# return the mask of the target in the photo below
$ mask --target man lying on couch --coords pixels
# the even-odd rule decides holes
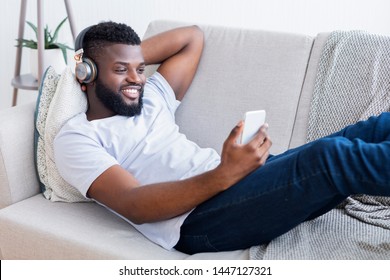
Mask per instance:
[[[221,156],[214,150],[201,148],[181,134],[175,122],[175,112],[191,83],[201,57],[204,38],[201,30],[194,26],[178,28],[154,36],[141,42],[136,33],[128,26],[106,21],[90,27],[82,31],[76,40],[76,75],[88,97],[88,110],[67,122],[55,139],[55,155],[57,167],[64,179],[77,189],[87,198],[92,199],[118,214],[132,224],[149,239],[167,249],[175,248],[186,253],[209,252],[241,249],[267,242],[305,221],[325,214],[351,194],[390,195],[390,173],[387,169],[390,161],[390,113],[385,113],[348,127],[339,132],[276,156],[268,155],[271,144],[267,131],[267,125],[263,126],[249,143],[244,145],[236,143],[245,124],[240,121],[225,140]],[[144,73],[145,65],[160,64],[156,73],[146,80]],[[227,88],[234,81],[226,81]]]

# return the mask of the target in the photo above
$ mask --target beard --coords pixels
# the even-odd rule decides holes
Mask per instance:
[[[119,115],[131,117],[135,116],[140,115],[143,105],[143,97],[144,87],[140,84],[141,88],[139,98],[137,103],[127,104],[124,99],[120,91],[116,92],[108,88],[104,84],[97,80],[95,83],[96,85],[96,95],[100,101],[104,104],[104,106],[115,113]]]

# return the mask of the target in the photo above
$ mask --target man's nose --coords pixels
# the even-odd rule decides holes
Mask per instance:
[[[137,83],[137,84],[142,82],[142,80],[140,74],[136,71],[138,70],[128,71],[127,81],[133,83]]]

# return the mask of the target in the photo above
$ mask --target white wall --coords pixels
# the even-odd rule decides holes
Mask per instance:
[[[390,0],[384,0],[142,0],[71,0],[72,8],[76,22],[76,27],[78,31],[87,26],[103,20],[112,20],[129,24],[142,36],[151,20],[160,19],[178,20],[188,22],[272,30],[307,34],[314,36],[318,33],[340,29],[345,30],[358,29],[390,36]],[[10,83],[14,73],[16,49],[15,45],[18,29],[18,22],[20,7],[20,0],[1,0],[0,17],[0,32],[1,36],[0,53],[0,109],[10,107],[12,98],[12,88]],[[66,15],[64,2],[60,0],[45,0],[44,7],[45,22],[52,28]],[[35,100],[37,95],[36,91],[27,91],[19,90],[18,105]],[[36,22],[36,0],[29,0],[27,11],[27,20]],[[68,24],[60,35],[60,40],[73,45]],[[29,61],[28,52],[24,50],[22,73],[27,73],[29,68]],[[32,38],[32,34],[26,25],[26,38]]]

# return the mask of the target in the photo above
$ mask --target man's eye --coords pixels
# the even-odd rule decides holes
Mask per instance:
[[[121,73],[126,72],[126,68],[119,68],[115,70],[116,72]]]
[[[145,70],[145,68],[140,68],[137,70],[139,74],[143,74]]]

